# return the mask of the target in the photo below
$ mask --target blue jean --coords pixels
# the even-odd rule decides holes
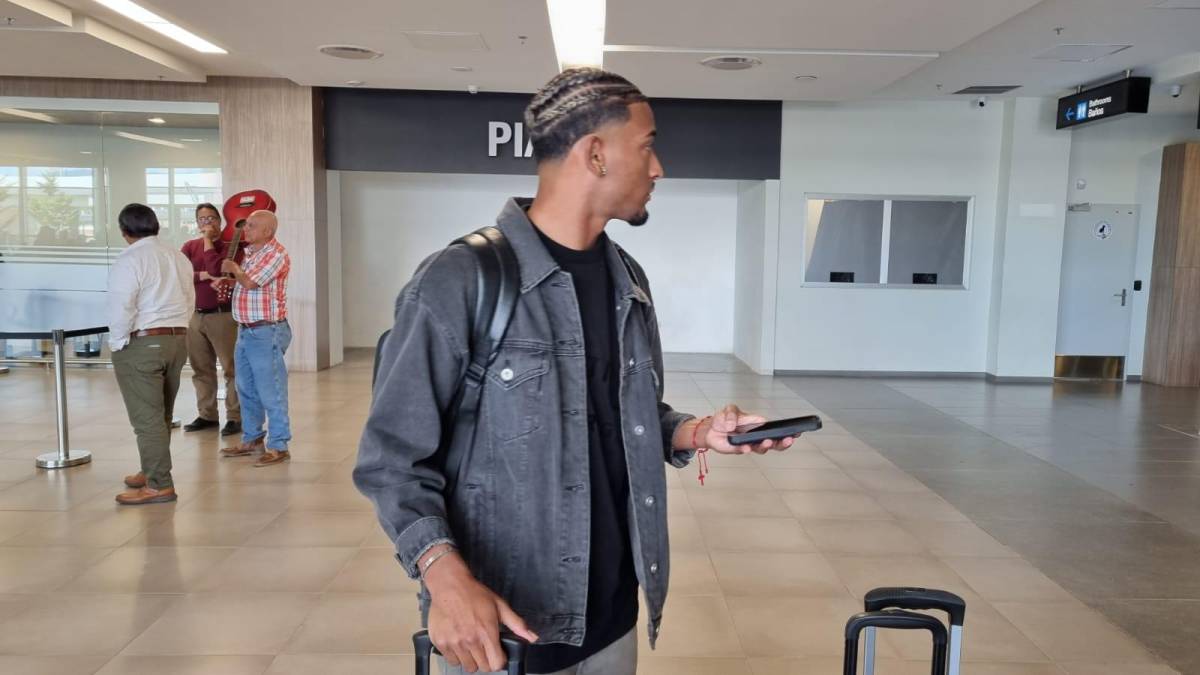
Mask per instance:
[[[291,342],[292,334],[289,324],[284,322],[250,328],[242,326],[239,331],[235,351],[236,389],[241,402],[243,431],[243,442],[250,443],[266,436],[266,449],[286,452],[291,436],[288,409],[288,374],[283,357]]]

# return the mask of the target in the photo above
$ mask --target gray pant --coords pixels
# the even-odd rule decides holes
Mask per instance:
[[[548,675],[636,675],[638,652],[637,627],[635,627],[624,636],[591,657],[572,667]],[[443,658],[437,657],[442,675],[463,675],[464,671],[459,667],[449,667]],[[478,675],[504,675],[503,671],[495,673],[481,673]]]

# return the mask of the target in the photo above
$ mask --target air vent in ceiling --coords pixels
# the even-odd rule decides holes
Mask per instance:
[[[1039,60],[1052,60],[1066,62],[1077,62],[1088,63],[1128,49],[1133,45],[1123,44],[1062,44],[1033,57]]]
[[[1023,85],[975,85],[953,92],[953,94],[960,95],[997,95],[1006,93],[1012,91],[1021,87]]]
[[[326,55],[337,58],[356,60],[369,60],[381,57],[382,53],[369,48],[352,45],[326,45],[319,47],[319,51]]]
[[[705,66],[713,69],[731,71],[746,70],[763,64],[761,60],[753,57],[741,56],[716,56],[703,59],[700,63]]]
[[[406,31],[402,33],[414,48],[435,52],[477,52],[488,51],[488,46],[480,33],[425,31]]]

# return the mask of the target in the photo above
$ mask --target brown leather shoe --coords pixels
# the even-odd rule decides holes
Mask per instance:
[[[116,496],[116,501],[122,505],[138,505],[169,502],[173,502],[177,500],[177,495],[173,487],[159,490],[151,488],[147,486],[122,493]]]
[[[238,445],[220,449],[220,457],[239,457],[248,456],[265,449],[264,440],[261,438],[249,443],[242,443]]]
[[[263,467],[284,462],[290,460],[290,452],[286,451],[266,450],[254,465],[256,467]]]
[[[126,486],[135,489],[144,487],[147,483],[146,478],[143,472],[138,472],[138,473],[124,477],[123,481]]]

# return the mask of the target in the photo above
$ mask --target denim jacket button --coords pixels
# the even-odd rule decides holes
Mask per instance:
[[[655,503],[655,499],[652,495],[645,498],[644,502],[647,507],[652,507]]]
[[[500,378],[504,381],[510,381],[513,379],[514,375],[513,371],[508,368],[504,368],[500,373]]]
[[[649,570],[651,574],[657,574],[659,568],[657,563],[651,563]]]
[[[643,435],[645,430],[644,426],[640,425],[634,427],[634,434],[639,436]]]
[[[630,358],[628,362],[629,367],[633,367],[635,364],[635,360],[634,358]]]

